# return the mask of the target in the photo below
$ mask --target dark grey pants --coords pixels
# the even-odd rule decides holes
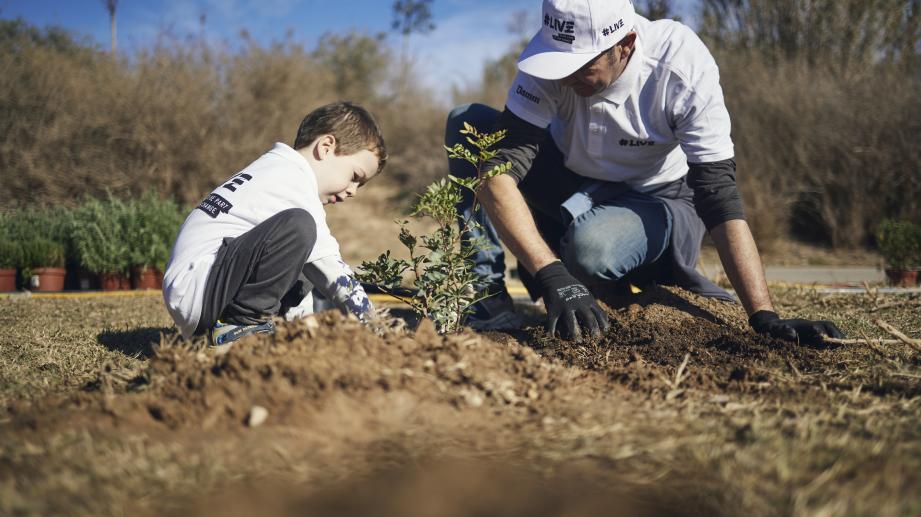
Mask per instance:
[[[302,273],[303,265],[316,243],[317,237],[316,221],[308,212],[302,209],[288,209],[278,213],[236,238],[225,238],[209,274],[205,289],[201,316],[195,335],[205,334],[219,319],[226,323],[246,325],[259,323],[299,303],[312,287]]]

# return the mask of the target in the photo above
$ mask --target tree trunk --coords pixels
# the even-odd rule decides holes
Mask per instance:
[[[111,43],[111,51],[114,56],[117,52],[117,37],[116,16],[114,12],[110,12],[110,21]]]

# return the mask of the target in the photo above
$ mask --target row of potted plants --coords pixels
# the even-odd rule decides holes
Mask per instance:
[[[174,201],[161,199],[152,192],[127,202],[110,195],[105,199],[88,199],[74,208],[54,207],[32,208],[0,213],[0,291],[15,290],[18,282],[25,290],[58,291],[65,288],[65,276],[70,279],[70,287],[87,289],[100,288],[107,290],[134,288],[159,288],[172,243],[184,218],[184,213]]]
[[[908,286],[916,285],[921,279],[921,225],[899,220],[885,220],[879,226],[876,233],[877,245],[887,264],[886,273],[889,280],[893,285]]]

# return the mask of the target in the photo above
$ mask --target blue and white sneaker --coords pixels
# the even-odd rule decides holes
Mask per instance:
[[[238,325],[226,323],[218,321],[215,325],[209,332],[209,337],[210,345],[215,348],[227,348],[232,343],[243,337],[254,334],[274,334],[276,327],[274,321],[269,320],[258,324],[248,325]]]
[[[489,287],[486,292],[492,292],[492,295],[472,305],[473,312],[466,317],[465,325],[476,330],[514,330],[519,329],[524,325],[525,321],[523,317],[515,311],[514,302],[504,286]]]

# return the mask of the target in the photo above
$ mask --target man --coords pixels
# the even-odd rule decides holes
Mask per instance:
[[[705,230],[710,232],[727,274],[756,331],[789,340],[819,342],[823,335],[840,338],[841,332],[830,322],[780,318],[773,310],[760,258],[744,215],[735,180],[734,151],[716,63],[702,41],[686,26],[671,20],[650,21],[636,14],[630,0],[543,0],[542,26],[518,59],[519,72],[511,86],[503,113],[478,104],[457,107],[449,116],[445,139],[449,146],[460,140],[457,130],[465,120],[482,130],[507,129],[496,162],[512,161],[512,172],[487,181],[478,196],[488,215],[472,211],[470,196],[460,206],[465,216],[477,218],[496,248],[481,251],[475,258],[478,270],[487,275],[493,296],[479,305],[469,322],[478,328],[502,328],[519,323],[503,283],[504,264],[499,237],[518,259],[522,277],[533,298],[543,297],[548,313],[548,330],[553,334],[559,321],[563,336],[580,339],[583,326],[592,337],[607,328],[607,319],[590,292],[645,280],[678,285],[702,295],[731,300],[731,296],[694,270]],[[453,174],[463,176],[475,173],[456,159],[449,164]]]

